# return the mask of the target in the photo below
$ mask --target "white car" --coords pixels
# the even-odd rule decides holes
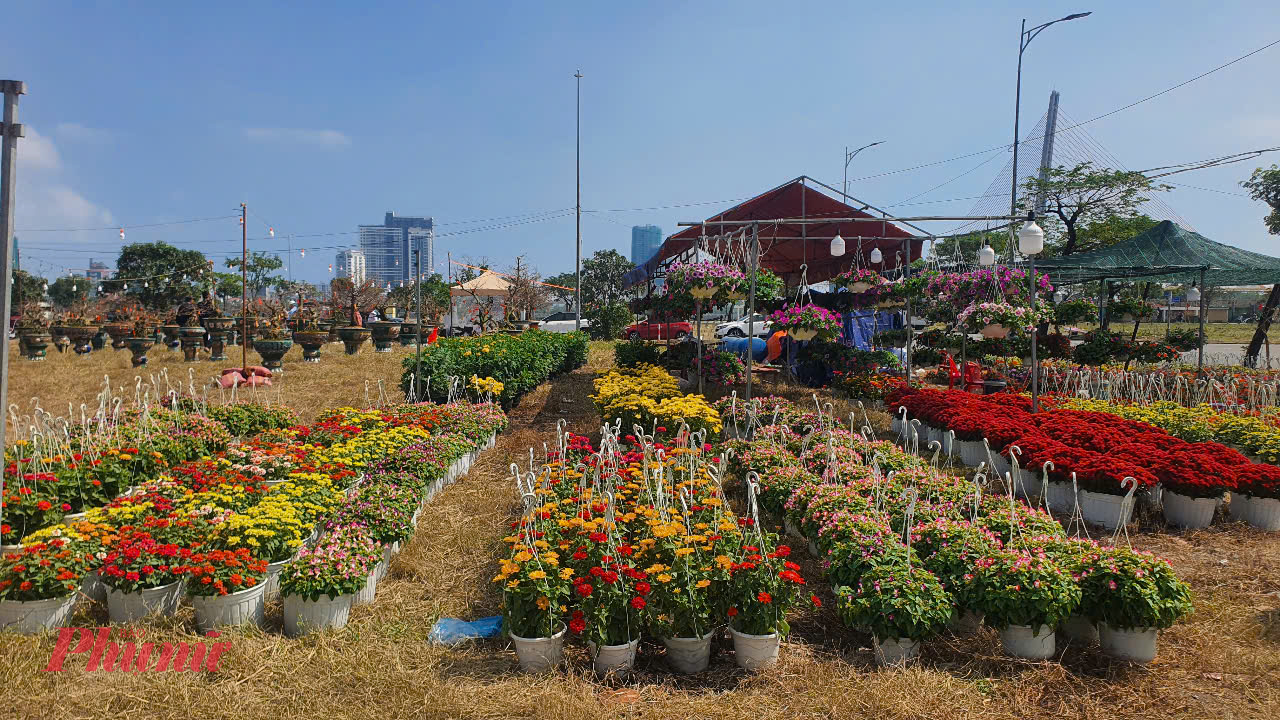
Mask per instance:
[[[563,333],[567,333],[575,331],[575,313],[571,312],[559,312],[551,315],[545,318],[538,323],[538,328],[548,332]],[[581,322],[581,326],[585,331],[589,326],[589,321],[584,317]]]
[[[747,329],[748,325],[747,318],[736,321],[720,323],[715,327],[715,335],[720,338],[727,337],[746,337],[748,333]],[[751,334],[758,337],[767,337],[771,332],[771,324],[764,315],[756,313],[751,319]]]

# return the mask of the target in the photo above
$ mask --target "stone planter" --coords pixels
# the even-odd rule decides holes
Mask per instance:
[[[370,338],[371,332],[368,328],[353,326],[338,328],[338,334],[344,345],[346,354],[351,355],[359,354],[360,346]]]
[[[131,362],[133,367],[140,367],[146,364],[147,360],[147,353],[154,344],[154,339],[151,337],[129,337],[126,342],[131,354]]]
[[[120,350],[127,348],[127,340],[132,334],[132,326],[126,323],[112,323],[107,325],[103,326],[103,330],[107,332],[111,339],[111,345],[113,349]]]
[[[400,324],[399,341],[402,346],[409,346],[415,344],[418,324],[416,321],[407,321]],[[424,339],[430,332],[423,332]]]
[[[253,342],[253,348],[261,357],[266,368],[274,373],[282,372],[283,358],[293,345],[293,341],[289,339],[258,339]]]
[[[392,348],[401,331],[400,323],[388,321],[375,321],[368,324],[376,352],[391,352]]]
[[[319,329],[328,333],[328,337],[327,342],[332,343],[341,341],[338,335],[339,324],[331,320],[323,320],[316,323]]]
[[[53,341],[52,334],[42,329],[35,329],[31,330],[19,330],[19,337],[23,354],[31,361],[41,361],[46,358],[48,345]]]
[[[314,363],[320,362],[321,349],[328,340],[328,330],[315,330],[311,331],[294,331],[292,341],[302,347],[304,361]]]
[[[184,355],[185,362],[195,362],[199,360],[198,353],[202,347],[206,333],[205,328],[198,326],[180,327],[179,334],[180,342]]]
[[[176,349],[179,345],[181,326],[174,324],[169,325],[162,325],[159,329],[163,334],[163,341],[166,346],[171,349]]]
[[[66,336],[74,345],[75,352],[82,355],[91,352],[91,344],[92,338],[98,333],[98,327],[94,326],[71,326],[66,328]]]
[[[91,340],[91,346],[93,350],[101,350],[105,348],[108,341],[109,337],[103,329],[99,328],[98,332],[94,334]]]
[[[235,322],[235,318],[222,316],[208,317],[203,320],[203,324],[208,332],[209,345],[211,352],[210,360],[217,361],[227,360],[225,349]]]

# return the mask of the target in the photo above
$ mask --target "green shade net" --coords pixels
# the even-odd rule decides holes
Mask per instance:
[[[1089,252],[1036,261],[1037,271],[1048,274],[1054,285],[1070,284],[1107,279],[1141,278],[1149,281],[1182,282],[1197,279],[1201,269],[1206,270],[1205,283],[1210,286],[1270,284],[1280,283],[1280,259],[1218,243],[1169,221],[1164,221],[1137,236],[1109,247]]]

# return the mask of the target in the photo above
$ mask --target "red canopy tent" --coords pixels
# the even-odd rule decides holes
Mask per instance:
[[[635,285],[651,276],[659,265],[693,249],[701,236],[723,235],[743,228],[741,224],[717,225],[717,221],[759,221],[760,264],[780,275],[788,285],[799,284],[801,265],[807,265],[806,279],[811,283],[822,282],[852,267],[859,256],[859,245],[863,266],[869,265],[871,249],[879,247],[886,270],[898,266],[896,254],[908,248],[911,261],[920,258],[925,237],[913,235],[890,222],[813,222],[824,218],[878,218],[866,211],[837,200],[813,187],[815,180],[802,176],[707,219],[707,224],[689,227],[668,237],[656,254],[627,275],[627,285]],[[846,240],[846,253],[834,258],[830,253],[830,242],[838,234]],[[777,222],[786,219],[808,222]]]

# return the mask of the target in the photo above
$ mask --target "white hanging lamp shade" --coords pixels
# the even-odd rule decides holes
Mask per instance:
[[[839,257],[845,255],[846,248],[844,239],[838,234],[832,239],[830,246],[830,254],[834,257]]]
[[[871,250],[870,256],[870,263],[881,263],[883,260],[883,254],[880,248],[876,247]]]
[[[1042,228],[1033,221],[1024,224],[1018,233],[1019,246],[1019,250],[1022,254],[1030,256],[1037,255],[1043,251],[1045,234]]]
[[[1065,297],[1063,292],[1060,290],[1054,293],[1053,298],[1054,303],[1058,304],[1062,303]]]
[[[1188,302],[1193,302],[1198,303],[1201,298],[1201,291],[1193,284],[1187,292],[1186,296]]]
[[[990,266],[994,264],[995,260],[995,251],[989,244],[983,246],[978,252],[978,261],[981,266]]]

